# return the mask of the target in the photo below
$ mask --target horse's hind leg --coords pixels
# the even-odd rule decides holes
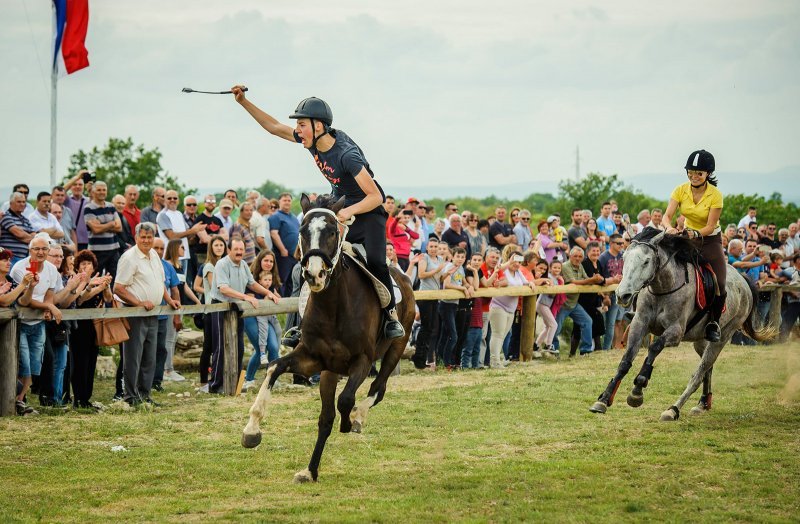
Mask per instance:
[[[675,404],[662,413],[660,419],[662,421],[673,421],[679,419],[680,410],[688,399],[697,389],[702,381],[708,376],[708,385],[710,393],[710,373],[717,358],[722,349],[727,342],[724,338],[722,341],[710,344],[703,354],[698,368],[691,378],[686,388]]]
[[[690,412],[692,414],[701,414],[706,412],[711,409],[712,400],[711,383],[713,368],[712,366],[706,373],[703,379],[703,393],[697,406],[693,407]],[[704,351],[708,348],[709,344],[706,340],[695,342],[694,346],[697,353],[702,358]]]
[[[627,342],[627,348],[621,360],[616,373],[596,402],[590,407],[590,411],[596,413],[605,413],[609,407],[613,404],[614,398],[621,382],[632,366],[632,364],[638,353],[641,345],[641,341],[646,333],[646,324],[640,319],[634,318],[629,327]]]
[[[643,391],[647,386],[651,377],[654,363],[656,359],[665,346],[674,346],[678,344],[680,340],[682,331],[681,325],[676,325],[667,329],[661,336],[657,337],[649,347],[647,355],[640,371],[634,381],[634,386],[627,399],[628,405],[632,407],[640,407],[643,403]]]
[[[322,454],[327,440],[331,433],[336,412],[335,407],[335,392],[339,377],[338,374],[327,371],[322,371],[320,378],[319,388],[321,400],[321,410],[318,423],[318,434],[316,443],[307,469],[296,473],[294,477],[294,481],[300,483],[311,481],[316,481],[318,477],[318,470]]]
[[[320,371],[320,364],[305,353],[305,346],[301,343],[293,352],[270,363],[267,368],[266,375],[255,401],[249,411],[249,420],[243,431],[242,440],[242,445],[247,448],[253,448],[260,444],[262,436],[261,437],[260,423],[266,414],[267,404],[271,396],[271,391],[274,384],[280,375],[288,371],[298,373],[309,376]]]
[[[350,414],[355,404],[355,395],[358,389],[364,381],[371,369],[372,363],[366,355],[362,353],[360,357],[351,365],[348,374],[348,380],[337,401],[337,408],[341,416],[340,427],[340,432],[347,433],[351,431],[352,425]]]
[[[351,415],[352,423],[352,431],[360,433],[365,423],[369,409],[379,403],[383,398],[385,394],[387,382],[389,377],[396,367],[405,349],[406,340],[404,336],[400,341],[394,342],[384,356],[381,363],[381,367],[377,377],[373,381],[370,386],[367,398],[361,401]]]

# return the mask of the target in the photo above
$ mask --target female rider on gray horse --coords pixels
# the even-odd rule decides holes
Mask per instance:
[[[402,324],[398,321],[391,279],[386,261],[386,224],[387,214],[382,205],[385,197],[360,147],[342,131],[331,128],[333,117],[331,109],[324,100],[314,97],[303,99],[289,118],[298,120],[295,128],[281,123],[246,99],[242,85],[231,88],[237,102],[269,133],[294,143],[301,143],[311,154],[319,170],[330,184],[334,198],[345,197],[345,205],[337,214],[338,221],[343,224],[357,214],[357,220],[350,226],[346,240],[352,243],[359,243],[364,246],[370,271],[390,290],[390,304],[385,308],[386,318],[383,333],[386,339],[401,338],[405,333]],[[285,345],[296,346],[299,335],[299,330],[293,339],[288,340]]]
[[[715,272],[720,294],[711,305],[711,321],[706,325],[705,332],[706,341],[719,342],[721,336],[719,322],[724,307],[726,296],[726,274],[727,260],[723,251],[719,221],[723,205],[723,196],[717,188],[717,180],[713,175],[715,168],[715,159],[709,151],[699,150],[692,153],[687,160],[685,167],[689,181],[675,188],[672,193],[667,209],[663,216],[661,224],[669,235],[684,231],[690,236],[699,251]],[[685,220],[684,225],[677,229],[672,224],[672,220],[679,208]]]

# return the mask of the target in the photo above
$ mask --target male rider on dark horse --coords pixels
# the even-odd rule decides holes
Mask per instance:
[[[685,168],[689,181],[675,188],[671,195],[667,209],[662,218],[662,226],[668,234],[674,234],[680,231],[672,226],[672,220],[679,208],[685,220],[684,230],[691,238],[703,257],[711,266],[716,275],[720,293],[711,305],[711,321],[705,326],[705,339],[712,342],[718,342],[721,336],[719,322],[725,304],[726,294],[726,276],[727,260],[722,247],[719,219],[723,208],[723,196],[717,187],[717,181],[713,174],[715,170],[715,160],[712,154],[705,150],[693,151],[687,160]]]
[[[384,336],[388,339],[401,338],[406,332],[397,318],[393,288],[386,260],[386,224],[387,214],[383,206],[385,195],[378,184],[362,150],[352,139],[343,132],[332,128],[333,115],[330,106],[320,98],[312,97],[302,100],[289,118],[298,120],[295,129],[281,123],[246,99],[242,86],[236,85],[232,89],[235,99],[263,128],[271,134],[291,142],[300,143],[310,152],[318,168],[330,185],[335,198],[345,197],[345,205],[337,214],[338,221],[344,225],[352,216],[358,217],[349,228],[346,240],[352,243],[361,243],[365,248],[368,268],[389,290],[390,302],[385,311]],[[299,339],[299,330],[284,340],[285,345],[296,346]]]

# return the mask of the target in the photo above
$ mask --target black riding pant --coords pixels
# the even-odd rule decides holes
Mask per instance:
[[[711,266],[716,276],[720,291],[720,296],[712,303],[712,315],[715,321],[719,321],[726,298],[727,257],[724,252],[721,240],[721,234],[719,234],[699,238],[694,240],[695,246],[699,249],[702,256]]]
[[[388,267],[386,261],[386,222],[387,212],[380,206],[374,210],[368,213],[356,215],[354,223],[350,226],[346,238],[349,242],[363,245],[366,251],[368,268],[388,289],[391,298],[387,310],[394,308],[395,304],[394,294]]]

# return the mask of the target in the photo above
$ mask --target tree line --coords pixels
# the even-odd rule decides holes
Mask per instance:
[[[426,203],[435,206],[440,217],[446,203],[455,202],[460,210],[468,209],[482,217],[493,215],[496,207],[528,209],[535,220],[556,213],[560,214],[563,222],[567,224],[572,208],[590,209],[597,213],[603,202],[614,199],[623,212],[629,213],[631,222],[635,222],[637,213],[642,209],[665,208],[668,201],[652,197],[626,184],[615,174],[590,173],[579,181],[564,180],[559,183],[557,195],[535,192],[518,199],[501,198],[491,194],[483,198],[466,197],[438,198],[426,199]],[[152,188],[159,186],[175,189],[182,195],[197,193],[195,189],[182,183],[162,166],[162,154],[158,148],[149,149],[142,144],[137,144],[130,138],[110,138],[106,145],[86,151],[80,150],[71,156],[67,180],[84,167],[95,171],[97,178],[108,183],[109,195],[124,194],[125,185],[133,184],[139,187],[140,195],[137,205],[142,208],[150,204]],[[756,206],[759,211],[759,219],[774,222],[780,227],[798,219],[800,211],[795,203],[784,203],[778,191],[767,197],[758,195],[726,194],[721,223],[723,227],[730,223],[736,224],[747,212],[749,206]],[[296,193],[292,189],[266,179],[260,186],[252,188],[236,188],[242,201],[247,189],[257,189],[263,196],[274,198],[284,192]],[[295,199],[295,206],[299,212],[299,199]],[[400,200],[403,195],[395,195]]]

